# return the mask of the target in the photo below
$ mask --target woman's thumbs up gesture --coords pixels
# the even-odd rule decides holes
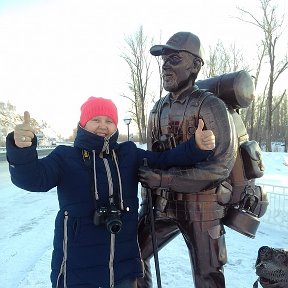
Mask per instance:
[[[24,114],[24,120],[23,124],[20,124],[15,127],[14,132],[14,139],[16,146],[20,148],[29,147],[32,145],[32,140],[34,137],[34,131],[30,125],[30,113],[27,111],[25,111]]]

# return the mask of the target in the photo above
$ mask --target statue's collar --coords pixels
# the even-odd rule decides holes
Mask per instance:
[[[179,101],[180,103],[184,103],[188,100],[190,95],[196,91],[199,90],[199,87],[196,85],[192,86],[191,88],[184,91],[179,95],[176,99],[172,98],[172,94],[171,92],[169,93],[167,98],[166,101],[170,101],[172,102]]]

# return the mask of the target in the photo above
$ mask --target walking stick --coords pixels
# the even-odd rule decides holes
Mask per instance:
[[[158,252],[158,248],[157,239],[155,234],[155,230],[154,215],[153,211],[152,194],[152,190],[148,188],[146,188],[146,193],[148,197],[148,204],[150,223],[151,221],[150,225],[152,238],[153,251],[155,267],[157,283],[157,287],[160,288],[162,287],[161,282],[160,268],[159,263]],[[144,167],[148,167],[147,160],[148,159],[144,158]]]

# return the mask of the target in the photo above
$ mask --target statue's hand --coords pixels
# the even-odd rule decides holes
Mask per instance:
[[[199,119],[198,127],[197,128],[195,132],[195,141],[199,149],[204,150],[213,150],[215,147],[215,136],[212,130],[205,130],[204,127],[205,125],[203,120],[201,119]]]
[[[142,166],[141,166],[138,171],[138,177],[143,187],[152,189],[157,188],[161,186],[161,171],[157,170],[153,170],[148,167]]]

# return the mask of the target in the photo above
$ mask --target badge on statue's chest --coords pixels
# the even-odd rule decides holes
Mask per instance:
[[[175,120],[175,121],[169,119],[168,128],[167,134],[178,134],[179,132],[180,124],[181,124],[179,120]]]
[[[195,132],[197,128],[198,121],[199,107],[196,105],[200,103],[193,99],[187,103],[181,106],[177,105],[172,106],[170,110],[165,106],[162,111],[161,116],[161,134],[172,134],[177,137],[180,142],[188,140]],[[196,101],[198,103],[193,103]]]
[[[187,141],[195,132],[197,128],[196,127],[196,119],[193,118],[195,117],[188,117],[183,119],[181,120],[183,121],[170,121],[168,125],[166,131],[165,135],[166,134],[174,135],[176,139],[176,143],[182,143],[183,141]]]

